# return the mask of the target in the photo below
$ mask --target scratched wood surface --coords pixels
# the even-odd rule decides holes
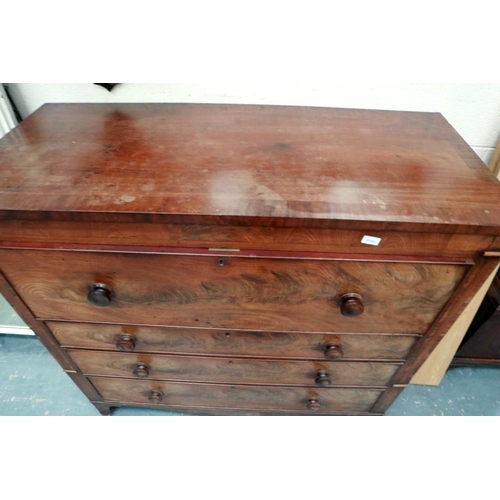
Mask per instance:
[[[172,104],[45,104],[0,141],[0,217],[9,219],[60,220],[168,221],[193,223],[313,227],[343,226],[349,228],[375,222],[371,227],[427,231],[431,225],[444,232],[470,232],[478,234],[500,234],[500,183],[440,114],[275,106]]]
[[[316,359],[325,360],[326,346],[333,345],[341,349],[343,360],[404,360],[418,337],[410,335],[315,334],[309,333],[265,332],[176,328],[164,328],[129,325],[117,325],[53,322],[47,322],[48,327],[62,346],[67,347],[117,351],[116,342],[125,335],[133,338],[133,352],[144,353],[167,353],[248,357]]]
[[[124,403],[147,403],[151,391],[156,391],[163,394],[161,403],[170,406],[209,407],[216,413],[218,407],[222,408],[303,411],[305,413],[312,413],[307,407],[309,399],[314,399],[318,401],[320,406],[314,413],[345,412],[368,412],[382,392],[381,390],[367,389],[307,388],[288,388],[274,387],[244,386],[173,383],[154,381],[128,380],[115,378],[91,377],[90,379],[102,396],[109,402],[116,401]]]
[[[471,266],[451,264],[367,262],[303,259],[278,259],[231,257],[220,259],[214,256],[119,254],[89,252],[18,250],[0,250],[1,269],[22,298],[38,318],[89,322],[217,328],[242,328],[275,331],[343,332],[367,333],[425,333]],[[346,317],[340,313],[339,298],[350,293],[360,294],[365,311],[357,317]],[[109,307],[97,307],[88,301],[89,288],[94,282],[112,287],[113,296]]]

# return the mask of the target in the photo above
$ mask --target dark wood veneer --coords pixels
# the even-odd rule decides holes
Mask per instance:
[[[7,276],[23,299],[39,319],[141,324],[193,327],[238,328],[243,319],[247,329],[283,331],[402,333],[424,333],[440,312],[470,267],[459,264],[444,264],[308,259],[253,259],[236,255],[223,260],[211,255],[148,255],[129,253],[118,254],[75,252],[16,251],[0,249],[0,256]],[[89,288],[97,286],[98,290],[106,289],[108,293],[97,306],[89,298]]]
[[[373,227],[412,231],[465,232],[491,235],[500,233],[500,195],[496,179],[440,114],[273,106],[170,104],[45,104],[0,142],[0,182],[0,218],[39,220],[88,220],[115,222],[165,222],[298,227],[332,227],[352,229]]]
[[[148,404],[152,390],[163,394],[162,404],[171,406],[212,407],[216,413],[216,407],[225,408],[280,411],[286,410],[304,413],[310,413],[308,406],[310,399],[315,399],[322,406],[317,410],[327,414],[331,412],[368,412],[381,393],[382,389],[364,389],[273,387],[229,385],[210,385],[195,383],[178,383],[143,380],[129,380],[117,378],[91,377],[90,379],[107,401],[122,401],[128,403],[139,403]]]
[[[500,183],[440,114],[274,106],[168,104],[52,104],[43,106],[0,141],[0,291],[101,413],[108,414],[113,406],[133,405],[206,414],[353,415],[382,414],[401,392],[500,260]]]
[[[348,386],[385,387],[401,364],[381,362],[349,362],[345,361],[334,363],[326,361],[317,361],[273,360],[183,356],[114,353],[70,350],[69,354],[85,375],[130,378],[142,378],[152,380],[161,380],[187,382],[225,383],[243,385],[298,386],[315,386],[317,378],[330,380],[328,385],[344,387]]]
[[[70,348],[113,351],[125,349],[119,347],[118,343],[124,343],[123,338],[128,339],[125,343],[130,352],[160,354],[182,354],[202,356],[236,356],[240,358],[256,358],[322,360],[340,360],[403,361],[419,336],[413,333],[405,334],[367,334],[347,333],[337,334],[302,332],[272,332],[264,331],[175,328],[162,328],[139,325],[120,325],[53,322],[46,323],[62,347]]]

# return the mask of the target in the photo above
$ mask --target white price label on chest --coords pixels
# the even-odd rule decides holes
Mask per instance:
[[[380,244],[381,240],[381,238],[370,236],[365,235],[362,239],[361,242],[363,244],[375,246],[377,246]]]

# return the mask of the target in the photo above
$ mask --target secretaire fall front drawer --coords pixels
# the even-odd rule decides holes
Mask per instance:
[[[469,266],[457,263],[407,262],[383,262],[336,258],[279,258],[239,256],[219,257],[215,255],[22,250],[0,250],[0,258],[3,273],[36,316],[41,319],[110,323],[220,328],[242,328],[274,331],[424,333],[442,309],[465,274]]]

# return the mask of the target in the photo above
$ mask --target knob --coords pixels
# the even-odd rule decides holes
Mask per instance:
[[[113,291],[111,287],[105,284],[99,283],[93,283],[89,288],[89,292],[87,298],[90,303],[96,306],[101,307],[107,307],[111,305],[111,299],[113,295]]]
[[[132,352],[135,350],[136,346],[136,341],[135,337],[129,334],[121,334],[116,343],[116,347],[121,351],[126,352]]]
[[[312,411],[317,411],[321,406],[318,399],[314,398],[312,398],[308,400],[307,409],[311,410]]]
[[[153,403],[159,403],[162,401],[163,397],[163,393],[156,391],[152,390],[154,391],[151,391],[148,397],[148,400]]]
[[[331,385],[332,382],[330,376],[326,371],[322,370],[319,370],[316,375],[315,384],[319,386],[327,386]]]
[[[149,372],[150,368],[147,364],[143,363],[138,363],[133,371],[133,375],[139,378],[146,378],[149,376]]]
[[[355,317],[361,315],[364,311],[364,307],[361,296],[355,293],[351,293],[342,296],[340,300],[340,306],[341,314],[346,317]]]
[[[324,357],[329,360],[334,360],[341,359],[344,355],[343,351],[340,345],[336,344],[326,344],[325,347]]]

